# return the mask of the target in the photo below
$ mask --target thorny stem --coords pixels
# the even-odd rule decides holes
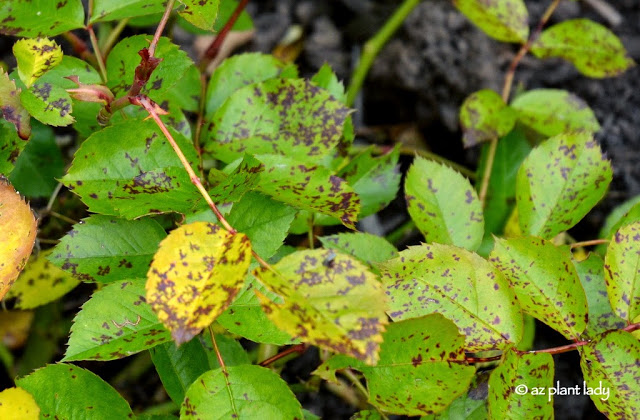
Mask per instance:
[[[590,343],[590,340],[584,340],[582,341],[577,341],[573,343],[561,346],[541,350],[523,351],[516,351],[516,353],[520,355],[529,354],[545,353],[554,354],[559,354],[575,350],[579,347]],[[483,358],[467,357],[465,360],[469,363],[482,363],[500,360],[503,356],[501,355]],[[621,331],[625,331],[630,333],[640,329],[640,322],[638,323],[630,324],[619,330]]]
[[[258,364],[264,367],[268,366],[277,361],[291,354],[296,353],[301,354],[305,352],[307,348],[306,344],[305,343],[294,345],[275,355],[266,359]]]
[[[156,105],[149,98],[144,95],[138,95],[130,98],[132,104],[139,105],[145,109],[161,130],[171,145],[189,176],[191,181],[201,194],[224,228],[231,234],[236,234],[237,232],[228,222],[221,213],[202,184],[199,178],[189,163],[186,157],[163,122],[160,118],[156,110]],[[252,254],[256,261],[264,267],[274,272],[274,268],[262,258],[252,249]]]
[[[502,99],[506,104],[509,99],[516,69],[521,60],[528,52],[535,41],[539,36],[543,28],[548,21],[560,2],[560,0],[554,0],[548,7],[539,21],[537,26],[526,42],[522,45],[520,49],[512,60],[506,73],[502,91]],[[482,181],[479,198],[484,207],[484,205],[490,179],[497,146],[498,138],[491,139],[485,172]]]
[[[398,8],[375,35],[365,43],[359,62],[351,78],[349,86],[347,90],[346,101],[347,106],[352,106],[372,64],[380,51],[400,26],[405,19],[418,4],[421,0],[404,0]]]
[[[226,37],[248,3],[248,0],[241,0],[237,6],[233,13],[207,49],[200,63],[200,70],[204,73],[209,64],[216,58],[219,53],[222,44]]]
[[[609,242],[609,240],[607,239],[596,239],[592,240],[579,242],[576,242],[570,245],[571,250],[572,249],[580,247],[585,247],[594,245],[605,244]]]

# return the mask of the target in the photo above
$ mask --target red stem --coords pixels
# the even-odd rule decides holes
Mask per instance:
[[[301,354],[305,352],[307,348],[306,344],[302,343],[297,345],[292,346],[281,352],[263,361],[258,365],[263,366],[267,366],[288,355],[295,353]]]
[[[231,29],[248,3],[248,0],[241,0],[229,19],[206,50],[200,65],[201,70],[204,71],[208,67],[209,63],[215,59],[219,53],[222,44],[228,33]]]

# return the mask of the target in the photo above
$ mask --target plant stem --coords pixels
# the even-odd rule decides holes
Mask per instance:
[[[102,56],[93,28],[90,24],[87,29],[94,52],[99,68],[102,80],[105,84],[108,80],[107,77],[107,73],[103,57]]]
[[[68,31],[63,33],[62,35],[71,45],[72,50],[82,59],[89,62],[93,65],[97,65],[97,61],[95,56],[91,52],[87,46],[85,42],[72,32]]]
[[[149,47],[149,53],[151,57],[155,57],[155,49],[165,27],[174,6],[175,0],[168,0],[164,13],[157,27],[153,38],[151,43]]]
[[[66,222],[73,225],[74,224],[78,224],[78,221],[76,221],[68,217],[54,211],[49,211],[48,214],[50,215]]]
[[[102,49],[101,49],[103,57],[107,57],[111,49],[118,39],[119,36],[122,32],[128,23],[131,18],[125,18],[119,22],[116,26],[109,34],[103,45]]]
[[[204,187],[185,156],[167,128],[160,118],[155,109],[154,105],[149,98],[143,95],[139,95],[131,99],[133,103],[142,106],[154,120],[170,143],[175,152],[178,156],[182,164],[189,175],[191,182],[194,184],[205,200],[220,222],[226,230],[233,234],[238,232],[231,226],[220,212]]]
[[[194,139],[194,146],[198,155],[199,161],[199,166],[198,168],[204,182],[208,185],[208,183],[204,175],[204,171],[202,155],[202,151],[200,145],[200,139],[202,128],[204,121],[206,101],[205,95],[206,97],[207,79],[205,73],[203,72],[200,77],[201,87],[201,94],[199,104],[196,128]]]
[[[217,56],[219,54],[220,48],[223,42],[233,26],[248,3],[248,0],[241,0],[237,6],[233,13],[207,49],[200,63],[200,70],[204,73],[209,65]]]
[[[210,325],[208,328],[210,335],[212,344],[222,371],[225,380],[227,392],[228,392],[232,408],[234,414],[237,419],[238,413],[235,403],[234,397],[231,390],[231,385],[229,381],[229,374],[218,346],[215,337],[213,330]]]
[[[360,380],[350,369],[346,369],[340,372],[365,396],[366,400],[369,400],[369,393]],[[380,415],[384,420],[389,420],[385,413],[381,411],[377,406],[373,406]]]
[[[405,19],[418,4],[421,0],[404,0],[398,8],[377,33],[369,40],[365,44],[358,64],[351,78],[351,81],[347,90],[346,101],[347,106],[352,106],[358,93],[360,90],[368,72],[375,59],[380,51],[400,26]]]
[[[264,367],[269,365],[293,353],[297,353],[301,354],[305,352],[307,348],[306,344],[302,343],[302,344],[293,345],[281,352],[260,362],[259,365]]]
[[[560,0],[553,0],[540,19],[536,28],[525,43],[521,47],[514,58],[512,60],[506,73],[502,91],[502,98],[505,103],[508,103],[516,69],[521,60],[528,52],[535,41],[539,36],[544,26],[548,21],[560,2]],[[491,140],[489,154],[487,158],[487,164],[481,185],[479,198],[484,206],[485,202],[486,194],[491,175],[498,139],[495,138]]]
[[[580,247],[585,247],[594,245],[605,244],[611,241],[607,239],[595,239],[593,240],[584,241],[580,242],[576,242],[570,245],[571,250],[572,249]]]

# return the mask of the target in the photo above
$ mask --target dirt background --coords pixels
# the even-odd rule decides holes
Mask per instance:
[[[461,134],[458,122],[458,109],[469,93],[489,87],[500,92],[505,72],[518,47],[492,40],[474,26],[454,8],[450,0],[428,0],[418,5],[375,61],[358,102],[355,120],[357,128],[415,124],[430,150],[475,170],[479,149],[464,150],[461,145]],[[607,213],[616,205],[640,192],[640,67],[635,67],[617,78],[591,79],[581,75],[570,64],[558,59],[541,61],[529,55],[520,64],[514,80],[514,89],[555,88],[569,90],[584,99],[594,111],[602,127],[596,136],[613,163],[614,177],[608,196],[571,233],[578,239],[595,239]],[[398,4],[397,0],[280,0],[255,2],[248,7],[256,26],[256,35],[248,49],[270,52],[292,24],[304,27],[305,41],[298,62],[304,75],[311,75],[325,62],[329,62],[342,80],[348,80],[363,43],[379,29]],[[621,22],[615,22],[585,2],[562,1],[548,25],[568,19],[589,18],[605,25],[620,37],[632,59],[640,63],[640,3],[636,0],[609,1],[621,18]],[[565,419],[604,419],[587,396],[555,397],[555,417]],[[330,394],[324,392],[303,400],[305,407],[327,419],[347,418],[354,411]],[[582,383],[578,352],[555,355],[556,380],[565,388]],[[540,323],[534,348],[545,348],[567,343],[563,337]],[[307,378],[314,361],[311,355],[289,363],[288,373],[291,378]],[[526,1],[530,15],[530,25],[534,27],[550,1]],[[384,231],[399,223],[397,219],[380,222]],[[402,202],[391,205],[402,207]]]

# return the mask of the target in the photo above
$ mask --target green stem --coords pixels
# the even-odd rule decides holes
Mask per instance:
[[[120,35],[128,23],[131,18],[126,18],[118,22],[116,27],[111,30],[107,38],[104,42],[102,49],[102,53],[105,58],[108,55],[111,49],[118,39]]]
[[[377,33],[369,40],[365,44],[360,59],[359,63],[352,76],[351,81],[347,90],[347,97],[346,101],[348,106],[353,105],[356,97],[362,86],[368,72],[375,59],[380,51],[410,13],[418,4],[421,0],[404,0],[400,6]]]
[[[104,61],[98,43],[97,39],[93,30],[92,26],[88,26],[87,29],[94,52],[99,68],[102,79],[105,84],[108,80],[107,77],[107,73]]]

